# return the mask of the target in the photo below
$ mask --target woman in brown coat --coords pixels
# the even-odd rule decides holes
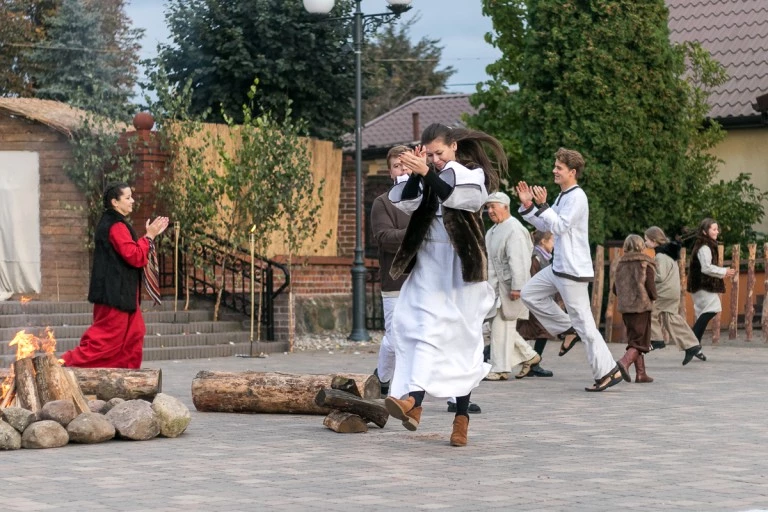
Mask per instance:
[[[634,363],[636,370],[635,382],[642,383],[654,382],[652,378],[647,375],[645,367],[644,356],[650,349],[651,319],[653,303],[657,296],[655,284],[655,267],[654,260],[643,252],[645,246],[643,237],[633,234],[626,238],[623,245],[624,253],[617,266],[614,286],[613,290],[618,299],[618,310],[622,315],[627,337],[627,349],[624,355],[618,362],[625,371],[621,373],[627,375],[630,366]]]

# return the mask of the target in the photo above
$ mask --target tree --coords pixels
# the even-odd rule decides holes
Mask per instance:
[[[363,68],[364,80],[364,97],[362,117],[364,123],[393,109],[418,96],[441,94],[444,91],[447,81],[456,71],[450,66],[441,70],[437,70],[442,52],[438,39],[422,38],[416,45],[412,44],[409,32],[411,27],[418,19],[414,18],[396,26],[390,24],[364,48]]]
[[[306,12],[300,1],[266,0],[246,0],[235,2],[220,0],[169,0],[166,15],[173,44],[160,46],[160,56],[173,84],[181,85],[191,78],[193,85],[192,114],[198,114],[210,108],[215,114],[214,119],[222,119],[225,114],[240,122],[243,118],[242,105],[248,102],[246,94],[255,77],[260,85],[254,100],[255,108],[285,115],[284,107],[288,100],[292,101],[291,120],[306,119],[312,136],[335,140],[349,130],[353,116],[354,72],[352,52],[343,50],[349,34],[343,23],[315,17]],[[348,15],[351,11],[351,1],[345,0],[336,4],[334,15]]]
[[[82,0],[63,0],[56,13],[47,20],[46,40],[44,45],[38,45],[30,51],[29,56],[35,88],[35,96],[65,102],[116,119],[125,118],[133,109],[128,100],[133,94],[131,87],[134,81],[135,67],[127,57],[134,50],[121,51],[120,44],[130,44],[131,37],[118,33],[110,40],[105,34],[105,17],[100,9],[92,8]]]
[[[43,20],[55,11],[57,0],[1,0],[0,5],[0,96],[29,96],[32,92],[32,84],[27,77],[29,68],[28,55],[29,49],[40,43],[44,39],[45,35]]]

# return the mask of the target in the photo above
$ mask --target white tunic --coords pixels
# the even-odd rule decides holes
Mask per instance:
[[[452,194],[443,202],[417,254],[415,265],[403,286],[395,308],[392,330],[395,339],[396,365],[390,388],[391,396],[401,397],[412,391],[425,391],[435,397],[460,397],[469,394],[490,371],[490,365],[483,362],[483,343],[482,326],[485,316],[494,305],[494,293],[488,282],[468,283],[463,280],[460,260],[451,243],[441,215],[442,207],[476,212],[481,209],[487,197],[482,169],[471,170],[455,162],[449,162],[439,176],[454,187]],[[410,214],[417,209],[424,196],[420,193],[416,199],[402,200],[402,190],[406,184],[399,184],[390,191],[389,198],[400,209]]]

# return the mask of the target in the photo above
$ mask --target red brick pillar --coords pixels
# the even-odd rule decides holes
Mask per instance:
[[[340,257],[354,258],[355,238],[355,166],[354,159],[347,155],[342,163],[342,174],[341,178],[338,222],[337,255]]]

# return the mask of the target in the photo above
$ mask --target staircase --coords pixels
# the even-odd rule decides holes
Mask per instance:
[[[212,304],[204,299],[191,303],[189,310],[183,312],[184,302],[179,300],[175,314],[173,301],[164,301],[162,305],[153,307],[150,302],[142,302],[143,315],[147,330],[144,342],[144,361],[221,357],[230,357],[239,354],[248,354],[250,349],[248,322],[238,315],[235,320],[227,319],[214,322]],[[93,305],[87,302],[32,302],[24,304],[17,302],[0,302],[0,367],[7,367],[15,358],[15,348],[8,345],[20,329],[40,336],[46,327],[51,327],[57,342],[56,353],[60,354],[77,346],[82,334],[91,325]],[[253,354],[287,351],[287,342],[253,342]]]

